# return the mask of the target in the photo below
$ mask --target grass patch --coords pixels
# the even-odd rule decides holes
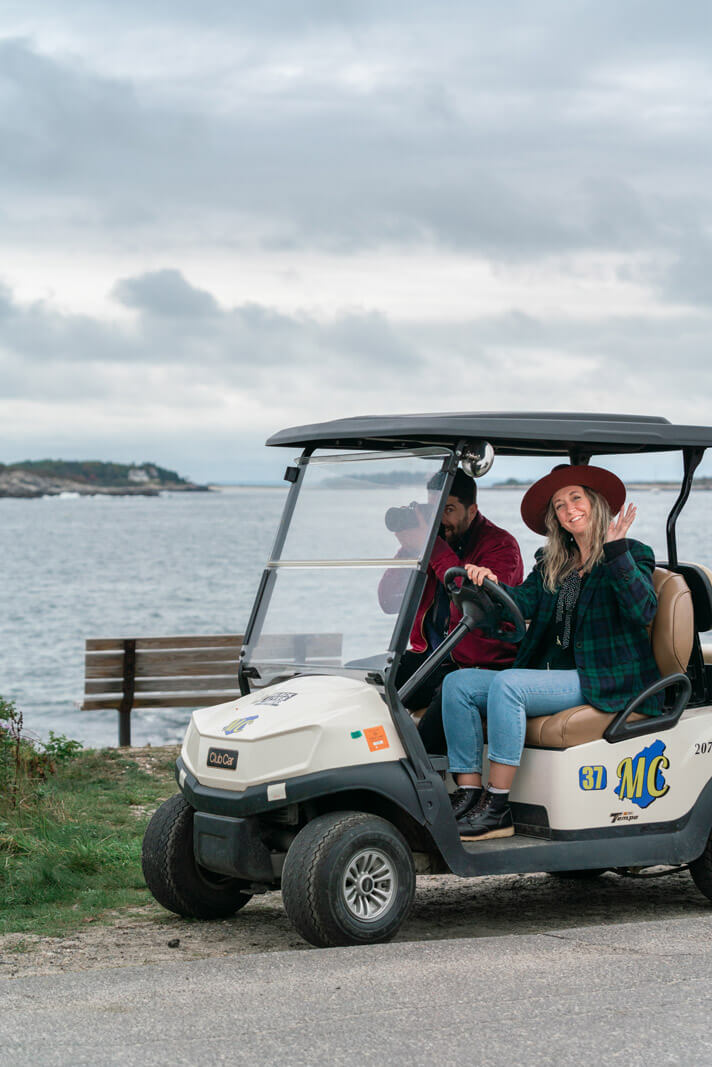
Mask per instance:
[[[0,727],[0,898],[4,903],[0,916],[0,933],[23,932],[52,936],[100,917],[105,911],[150,903],[152,898],[143,881],[140,862],[141,844],[149,813],[175,792],[174,765],[178,749],[144,749],[139,755],[129,750],[82,750],[62,737],[39,747],[21,736],[21,721],[6,718],[11,705],[3,705],[5,722]]]

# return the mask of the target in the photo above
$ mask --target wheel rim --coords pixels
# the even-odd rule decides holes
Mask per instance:
[[[366,849],[358,853],[350,860],[342,881],[342,886],[346,907],[353,917],[362,922],[370,923],[378,920],[389,910],[396,892],[398,880],[395,868],[389,857],[382,850]]]

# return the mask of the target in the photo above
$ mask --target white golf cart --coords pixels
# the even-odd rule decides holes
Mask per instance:
[[[184,917],[226,917],[245,905],[253,894],[281,887],[286,911],[299,933],[314,946],[374,943],[394,936],[412,903],[416,873],[450,872],[460,877],[527,872],[594,874],[602,870],[688,864],[697,886],[712,900],[712,655],[706,655],[699,634],[712,628],[712,582],[704,565],[678,563],[675,526],[712,429],[672,425],[664,419],[606,415],[462,414],[357,418],[284,430],[267,443],[303,450],[284,476],[291,485],[273,550],[261,580],[242,651],[239,700],[193,712],[177,766],[179,793],[155,812],[144,837],[143,872],[159,903]],[[516,835],[508,839],[461,843],[446,791],[446,757],[427,755],[404,700],[470,628],[520,639],[525,625],[512,601],[491,582],[477,591],[452,574],[447,583],[464,616],[455,631],[399,693],[394,682],[425,583],[427,563],[457,466],[476,476],[487,471],[496,455],[552,457],[552,462],[587,463],[591,457],[678,450],[684,457],[683,486],[667,521],[668,558],[654,574],[660,604],[650,635],[663,679],[612,716],[585,706],[529,721],[523,760],[511,795]],[[409,521],[408,499],[418,500],[431,518],[417,553],[395,559],[393,528]],[[666,708],[657,719],[637,714],[639,704],[658,688],[666,690]]]

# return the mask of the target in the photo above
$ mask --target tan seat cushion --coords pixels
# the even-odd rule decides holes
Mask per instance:
[[[596,709],[589,705],[579,705],[552,715],[547,715],[527,719],[526,737],[525,742],[529,746],[564,749],[603,738],[604,731],[613,719],[614,715]],[[631,722],[646,717],[638,713],[634,713],[628,718]]]

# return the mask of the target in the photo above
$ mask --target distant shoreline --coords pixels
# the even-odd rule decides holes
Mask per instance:
[[[262,489],[284,489],[289,488],[279,483],[218,483],[210,482],[208,488],[216,491]],[[667,491],[680,492],[680,482],[626,482],[627,489],[631,491]],[[479,483],[479,487],[483,490],[516,490],[525,491],[533,482],[521,482],[513,483],[501,482],[499,483],[486,484]],[[324,486],[325,489],[356,489],[360,490],[371,489],[386,489],[392,487],[383,485],[363,484],[356,484],[344,482],[344,484]],[[692,490],[707,491],[712,490],[712,479],[701,479],[699,483],[693,483]],[[392,488],[402,489],[408,486],[397,485]]]
[[[100,496],[123,497],[157,497],[165,493],[206,493],[212,491],[210,487],[197,485],[165,486],[158,488],[106,487],[88,488],[84,486],[69,485],[64,487],[53,487],[45,491],[30,491],[12,492],[0,487],[0,499],[40,499],[66,497],[93,497]]]
[[[0,499],[41,499],[49,497],[99,496],[126,497],[157,497],[164,493],[201,493],[240,492],[253,490],[286,492],[289,486],[279,483],[210,483],[202,485],[182,480],[178,482],[151,482],[135,485],[91,485],[71,479],[30,477],[25,476],[12,480],[0,471]],[[629,492],[680,492],[680,482],[632,482],[626,483]],[[340,485],[323,485],[324,491],[387,489],[401,490],[413,487],[397,485],[386,486],[346,483]],[[527,482],[501,482],[490,484],[480,484],[481,491],[525,491],[531,483]],[[712,479],[705,478],[692,485],[692,492],[712,491]]]
[[[150,463],[128,465],[91,461],[39,460],[8,465],[0,464],[0,498],[33,499],[66,496],[158,496],[162,492],[209,492],[208,487],[187,481],[174,472]]]

